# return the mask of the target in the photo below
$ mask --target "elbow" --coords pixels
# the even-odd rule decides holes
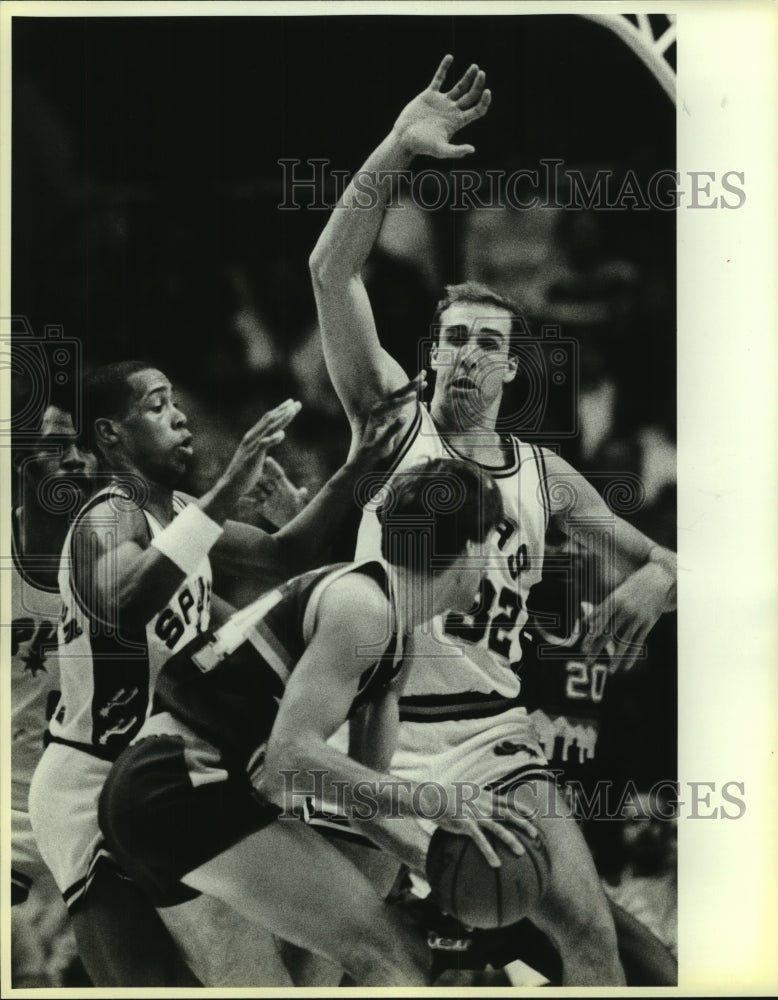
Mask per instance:
[[[327,255],[319,241],[310,256],[308,261],[309,269],[313,285],[315,289],[323,287],[326,282],[328,269],[327,262]]]
[[[320,238],[309,258],[309,270],[313,286],[315,292],[336,291],[339,295],[355,279],[361,280],[361,268],[350,260],[348,252],[341,248],[336,252],[332,245]]]
[[[284,810],[293,810],[300,793],[298,777],[305,768],[310,756],[304,745],[293,736],[288,737],[272,737],[267,749],[265,760],[260,773],[253,782],[256,789],[263,798]]]

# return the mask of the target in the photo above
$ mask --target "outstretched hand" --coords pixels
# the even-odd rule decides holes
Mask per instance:
[[[629,670],[640,656],[645,655],[644,645],[648,635],[664,611],[668,586],[668,579],[665,571],[655,565],[647,565],[629,577],[599,604],[582,617],[581,627],[584,636],[580,649],[589,665],[607,653],[611,672]]]
[[[261,524],[258,515],[270,522],[277,528],[281,528],[296,516],[304,507],[308,499],[308,490],[304,487],[297,489],[289,480],[283,467],[269,455],[266,455],[260,476],[251,490],[240,498],[236,510],[235,519],[248,523]]]
[[[461,158],[473,152],[475,148],[469,144],[452,144],[450,140],[465,125],[486,115],[491,99],[491,92],[485,88],[486,74],[473,63],[456,84],[445,94],[441,89],[453,61],[453,56],[447,54],[441,62],[429,86],[406,106],[397,119],[393,132],[407,152],[413,155],[428,155],[438,158]]]
[[[288,399],[264,415],[244,436],[228,465],[207,496],[209,511],[211,506],[220,517],[232,510],[240,497],[250,494],[262,475],[268,450],[281,442],[284,437],[284,430],[302,408],[299,402]]]

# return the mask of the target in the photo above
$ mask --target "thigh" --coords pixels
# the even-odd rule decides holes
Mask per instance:
[[[398,876],[402,863],[387,851],[352,840],[339,838],[332,840],[333,845],[367,878],[381,899],[385,899],[391,890]]]
[[[254,800],[246,775],[233,776],[226,771],[217,751],[208,745],[196,746],[178,736],[154,735],[128,747],[119,758],[105,783],[99,802],[100,823],[109,849],[123,870],[135,880],[158,906],[174,905],[192,898],[196,893],[182,885],[181,876],[223,852],[231,845],[274,819],[280,810]]]
[[[604,919],[610,919],[607,901],[590,850],[563,794],[552,781],[532,780],[505,791],[507,802],[513,801],[535,811],[533,821],[543,836],[550,860],[549,879],[541,907],[542,912],[564,923],[584,922],[597,913]]]
[[[678,967],[676,959],[667,947],[642,923],[609,898],[608,901],[615,924],[620,957],[625,970],[628,986],[678,986]]]
[[[75,749],[53,743],[45,751],[32,779],[29,800],[29,814],[38,848],[69,908],[77,905],[91,882],[97,864],[107,853],[98,822],[97,803],[102,787],[111,767],[110,763]]]
[[[240,987],[289,987],[294,985],[281,954],[281,946],[270,932],[237,913],[234,909],[215,897],[200,894],[196,899],[173,906],[162,908],[158,912],[167,929],[181,950],[187,963],[204,986],[217,988]]]
[[[339,852],[303,823],[292,820],[279,820],[241,841],[222,854],[183,876],[182,881],[195,889],[223,900],[248,919],[254,920],[289,942],[349,967],[351,957],[349,949],[355,943],[374,942],[377,948],[414,950],[418,944],[398,916],[386,906],[363,875]]]

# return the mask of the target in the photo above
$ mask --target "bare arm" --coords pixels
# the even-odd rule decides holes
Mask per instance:
[[[285,790],[281,778],[281,768],[294,768],[303,771],[324,770],[328,773],[323,788],[324,794],[333,800],[338,788],[331,782],[345,780],[350,792],[356,782],[389,781],[389,774],[349,757],[330,746],[327,741],[347,718],[362,675],[375,657],[359,652],[366,648],[385,648],[387,641],[390,607],[378,585],[364,577],[351,574],[330,585],[322,596],[313,638],[293,671],[285,691],[268,745],[261,792],[281,806]],[[360,608],[359,616],[352,613],[355,606]]]
[[[333,538],[333,527],[340,524],[344,516],[356,503],[355,492],[360,479],[393,450],[395,438],[403,426],[403,412],[413,407],[424,384],[424,372],[374,404],[370,412],[358,446],[347,463],[335,473],[318,494],[290,521],[276,533],[269,534],[253,526],[231,521],[227,522],[224,534],[213,548],[213,558],[224,569],[233,573],[263,574],[268,587],[307,570],[325,564]]]
[[[313,774],[324,772],[321,787],[325,800],[338,801],[343,794],[349,817],[358,816],[380,843],[392,843],[397,854],[410,859],[416,868],[423,862],[418,853],[422,841],[416,822],[404,823],[398,818],[414,819],[414,808],[421,800],[415,796],[415,786],[336,750],[327,741],[346,719],[358,689],[360,678],[372,660],[359,650],[386,646],[389,605],[376,583],[352,574],[332,583],[322,597],[314,637],[291,675],[269,740],[258,791],[284,809],[290,806],[284,772],[296,772],[303,795],[313,784]],[[488,794],[484,797],[484,810],[463,815],[455,792],[449,791],[445,813],[437,818],[441,826],[471,835],[490,862],[498,866],[499,860],[479,827],[486,826],[520,854],[524,847],[505,825],[489,818]],[[417,796],[433,795],[432,812],[441,806],[434,790],[420,787]],[[521,816],[511,817],[511,821],[532,835],[533,826]],[[386,711],[396,711],[396,700],[386,702]],[[384,746],[380,754],[382,764],[390,747]],[[428,801],[421,810],[430,816]]]
[[[349,721],[349,756],[354,759],[377,771],[388,771],[396,745],[399,725],[399,695],[396,688],[390,688],[380,702],[366,703]]]
[[[453,57],[445,56],[429,86],[403,109],[389,135],[378,146],[346,189],[320,237],[309,260],[328,370],[356,435],[360,433],[365,414],[374,400],[402,384],[407,378],[398,364],[381,346],[361,273],[380,231],[391,191],[392,173],[407,170],[415,155],[424,154],[442,158],[460,158],[474,151],[471,145],[453,145],[450,140],[461,127],[485,115],[491,97],[485,88],[485,76],[474,64],[447,94],[441,90]]]
[[[605,651],[609,642],[616,644],[611,666],[628,669],[633,665],[647,636],[661,615],[676,609],[677,558],[675,553],[651,541],[648,537],[611,511],[591,484],[565,461],[546,451],[547,483],[551,504],[549,528],[576,538],[579,548],[586,550],[597,570],[596,574],[599,591],[594,609],[584,618],[582,624],[585,633],[582,648],[590,663]]]
[[[250,492],[241,497],[235,510],[235,520],[260,527],[267,524],[276,529],[280,528],[291,520],[304,508],[308,498],[307,488],[296,488],[290,481],[281,465],[268,455],[265,461],[261,477]]]
[[[176,536],[182,527],[178,519],[186,516],[186,510],[151,543],[145,518],[141,510],[129,504],[108,499],[88,512],[73,535],[73,571],[77,592],[92,616],[119,629],[126,634],[129,628],[144,625],[165,605],[187,574],[175,561],[157,547],[157,543]],[[252,487],[260,474],[268,449],[283,440],[284,429],[300,409],[298,404],[288,400],[264,415],[244,437],[225,471],[210,490],[199,500],[191,502],[217,526],[222,524],[239,497]],[[203,547],[203,559],[209,550]]]

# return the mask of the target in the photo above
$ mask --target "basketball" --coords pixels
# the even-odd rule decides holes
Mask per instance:
[[[492,868],[472,838],[463,834],[457,834],[438,828],[433,835],[427,852],[426,871],[433,899],[440,909],[472,928],[491,929],[510,925],[526,916],[538,902],[546,889],[551,864],[541,834],[536,841],[516,829],[512,829],[525,847],[525,853],[517,856],[505,843],[483,830],[501,861],[500,868]]]

